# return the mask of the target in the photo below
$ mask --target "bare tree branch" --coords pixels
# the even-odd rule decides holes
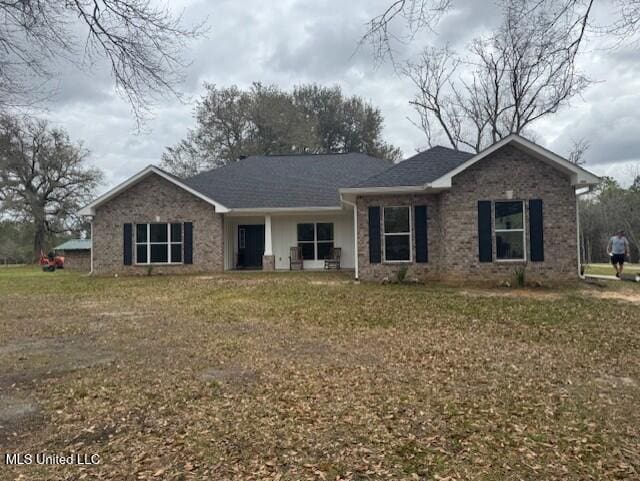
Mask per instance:
[[[177,87],[182,82],[184,69],[187,65],[181,56],[186,42],[203,34],[203,23],[189,28],[182,26],[182,15],[176,15],[167,7],[158,7],[149,0],[0,0],[0,109],[37,103],[51,94],[50,81],[57,76],[53,65],[61,60],[71,62],[80,69],[91,69],[97,59],[105,59],[110,67],[117,91],[129,102],[139,125],[150,112],[154,98],[167,93],[180,97]],[[78,31],[84,31],[84,41]]]
[[[412,40],[417,32],[425,28],[432,29],[446,12],[450,10],[453,0],[394,0],[385,11],[372,18],[366,25],[366,31],[359,44],[369,43],[373,48],[375,58],[380,61],[389,58],[394,61],[393,41],[406,42]],[[395,26],[400,27],[394,30]]]
[[[586,153],[590,147],[590,142],[584,138],[579,139],[572,139],[572,147],[571,151],[567,157],[567,160],[577,165],[581,165],[585,163],[584,157]]]
[[[572,13],[564,13],[548,8],[550,0],[503,0],[503,24],[490,36],[474,40],[466,56],[458,56],[447,48],[441,50],[426,47],[417,63],[408,63],[403,73],[417,86],[417,94],[411,102],[422,120],[421,124],[431,127],[425,132],[432,144],[434,136],[442,135],[453,148],[467,148],[477,152],[486,146],[512,133],[522,134],[536,121],[555,112],[590,84],[590,80],[576,68],[577,47],[584,32],[576,22]]]

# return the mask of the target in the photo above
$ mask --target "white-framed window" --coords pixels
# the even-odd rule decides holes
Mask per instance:
[[[496,259],[499,261],[521,261],[526,259],[525,215],[525,210],[524,201],[495,201],[494,206]]]
[[[334,246],[334,227],[333,223],[325,223],[320,222],[316,223],[303,223],[297,224],[297,236],[298,246],[301,250],[303,260],[322,260],[330,256],[331,250]]]
[[[135,242],[136,264],[174,264],[183,262],[183,242],[182,223],[146,223],[142,224],[136,224],[135,235]]]
[[[383,253],[385,262],[411,262],[412,258],[412,245],[411,216],[411,206],[393,206],[383,208],[383,234],[384,244]]]

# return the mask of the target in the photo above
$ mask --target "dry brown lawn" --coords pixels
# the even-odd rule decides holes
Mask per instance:
[[[279,479],[587,480],[640,479],[640,309],[637,285],[579,285],[563,289],[512,290],[444,286],[353,284],[347,274],[253,274],[127,278],[92,278],[61,272],[47,275],[32,268],[0,269],[0,452],[99,453],[102,462],[95,466],[5,466],[0,459],[0,479],[51,480],[110,479],[188,480]]]

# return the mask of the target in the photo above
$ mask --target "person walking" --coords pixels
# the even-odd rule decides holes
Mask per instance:
[[[625,257],[629,255],[629,243],[622,230],[620,230],[613,236],[609,240],[607,247],[607,253],[610,255],[612,264],[616,270],[616,277],[620,278],[624,267]]]

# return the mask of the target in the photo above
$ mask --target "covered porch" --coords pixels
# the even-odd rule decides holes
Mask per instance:
[[[333,208],[324,208],[302,211],[275,209],[262,212],[253,211],[224,214],[224,270],[290,270],[290,248],[299,246],[302,256],[302,270],[323,270],[325,266],[325,258],[329,256],[331,248],[341,248],[340,269],[354,269],[356,256],[354,211],[348,207],[339,209]]]

